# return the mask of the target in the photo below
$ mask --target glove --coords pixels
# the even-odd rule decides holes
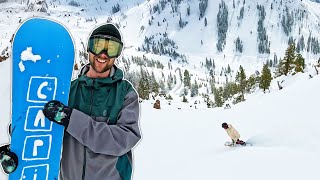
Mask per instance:
[[[49,119],[49,120],[64,126],[67,128],[68,126],[70,117],[73,109],[56,100],[53,100],[46,103],[43,110],[43,115],[44,113],[45,117]]]
[[[9,145],[5,145],[0,147],[0,162],[3,169],[6,174],[9,174],[15,171],[18,165],[18,158],[16,154],[10,151]]]

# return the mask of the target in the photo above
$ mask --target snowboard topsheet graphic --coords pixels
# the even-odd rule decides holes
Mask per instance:
[[[16,171],[9,175],[9,180],[53,180],[58,179],[63,135],[64,127],[51,122],[43,116],[42,110],[45,103],[51,100],[58,100],[67,105],[74,61],[74,46],[73,41],[69,33],[64,26],[54,21],[41,18],[31,18],[26,21],[20,26],[15,35],[13,43],[12,82],[12,102],[11,106],[12,112],[12,126],[11,151],[17,154],[19,160],[19,164]]]

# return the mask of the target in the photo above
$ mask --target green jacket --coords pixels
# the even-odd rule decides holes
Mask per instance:
[[[141,137],[138,123],[139,115],[139,105],[137,93],[129,82],[123,79],[123,72],[114,65],[108,78],[95,79],[87,77],[84,72],[80,77],[72,82],[70,92],[68,105],[74,109],[71,115],[68,127],[65,131],[63,143],[63,149],[61,161],[60,180],[130,180],[132,172],[132,156],[131,149],[137,144]]]

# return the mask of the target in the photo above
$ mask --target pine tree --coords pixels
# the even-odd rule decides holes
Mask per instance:
[[[199,20],[204,17],[208,4],[208,0],[200,0],[199,4],[199,8],[200,14]]]
[[[301,54],[297,54],[297,56],[294,62],[295,66],[295,72],[304,72],[303,69],[304,71],[305,65],[305,60]]]
[[[186,97],[184,95],[182,101],[182,102],[186,102],[187,104],[188,101]]]
[[[153,92],[157,94],[159,93],[159,85],[157,81],[156,80],[154,73],[152,72],[151,78],[150,82],[151,80],[151,92]]]
[[[187,10],[187,16],[190,16],[190,5],[188,5]]]
[[[140,73],[141,77],[138,84],[138,93],[140,98],[145,99],[149,99],[149,91],[150,85],[148,79],[147,74],[142,68],[141,66],[140,71]]]
[[[226,3],[222,0],[221,1],[221,2],[219,5],[219,11],[217,15],[217,21],[218,37],[218,41],[216,44],[217,49],[220,53],[223,50],[226,44],[226,39],[228,27],[228,9]]]
[[[248,93],[250,93],[253,88],[255,87],[257,79],[255,76],[256,75],[252,75],[248,78],[247,82],[246,91]]]
[[[293,68],[292,65],[294,61],[296,56],[295,53],[295,45],[293,42],[287,49],[285,53],[285,56],[283,60],[280,64],[281,64],[281,73],[285,75],[287,75],[292,69]]]
[[[215,63],[213,58],[212,60],[212,64],[211,62],[212,66],[213,70],[216,68]],[[210,60],[211,61],[211,57]]]
[[[160,90],[165,90],[165,84],[163,80],[160,80],[159,82],[159,86]]]
[[[230,74],[231,73],[231,69],[229,64],[228,63],[227,69],[227,73]]]
[[[280,57],[279,62],[276,66],[275,77],[278,77],[282,75],[282,68],[281,68],[283,64],[283,62],[281,58]]]
[[[243,96],[245,91],[246,85],[246,75],[244,70],[242,66],[240,64],[239,70],[236,75],[236,81],[239,85],[240,90],[242,93]]]
[[[181,69],[178,68],[179,74],[179,78],[182,83],[183,81],[182,76]]]
[[[242,42],[239,37],[236,39],[235,45],[236,43],[236,52],[238,52],[242,53],[243,51],[243,46]]]
[[[214,103],[216,107],[222,107],[224,102],[223,101],[222,94],[223,96],[223,88],[221,87],[217,88],[214,88],[213,90],[214,98],[215,102]]]
[[[263,89],[264,93],[266,89],[269,89],[270,85],[272,79],[271,72],[267,64],[264,64],[262,71],[261,77],[260,79],[259,88]]]
[[[191,92],[191,97],[193,97],[197,95],[198,95],[198,91],[199,87],[196,80],[195,80],[193,85],[192,83]]]
[[[183,81],[184,83],[185,88],[186,86],[191,87],[191,78],[188,70],[185,70],[184,73],[184,79]]]

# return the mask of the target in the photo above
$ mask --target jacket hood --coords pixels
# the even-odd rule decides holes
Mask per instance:
[[[103,78],[91,78],[86,75],[86,74],[89,70],[90,66],[90,62],[82,67],[79,73],[78,78],[80,82],[84,82],[86,86],[90,86],[96,88],[110,84],[112,84],[123,79],[123,75],[124,77],[123,71],[116,66],[114,65],[111,69],[109,77]]]

